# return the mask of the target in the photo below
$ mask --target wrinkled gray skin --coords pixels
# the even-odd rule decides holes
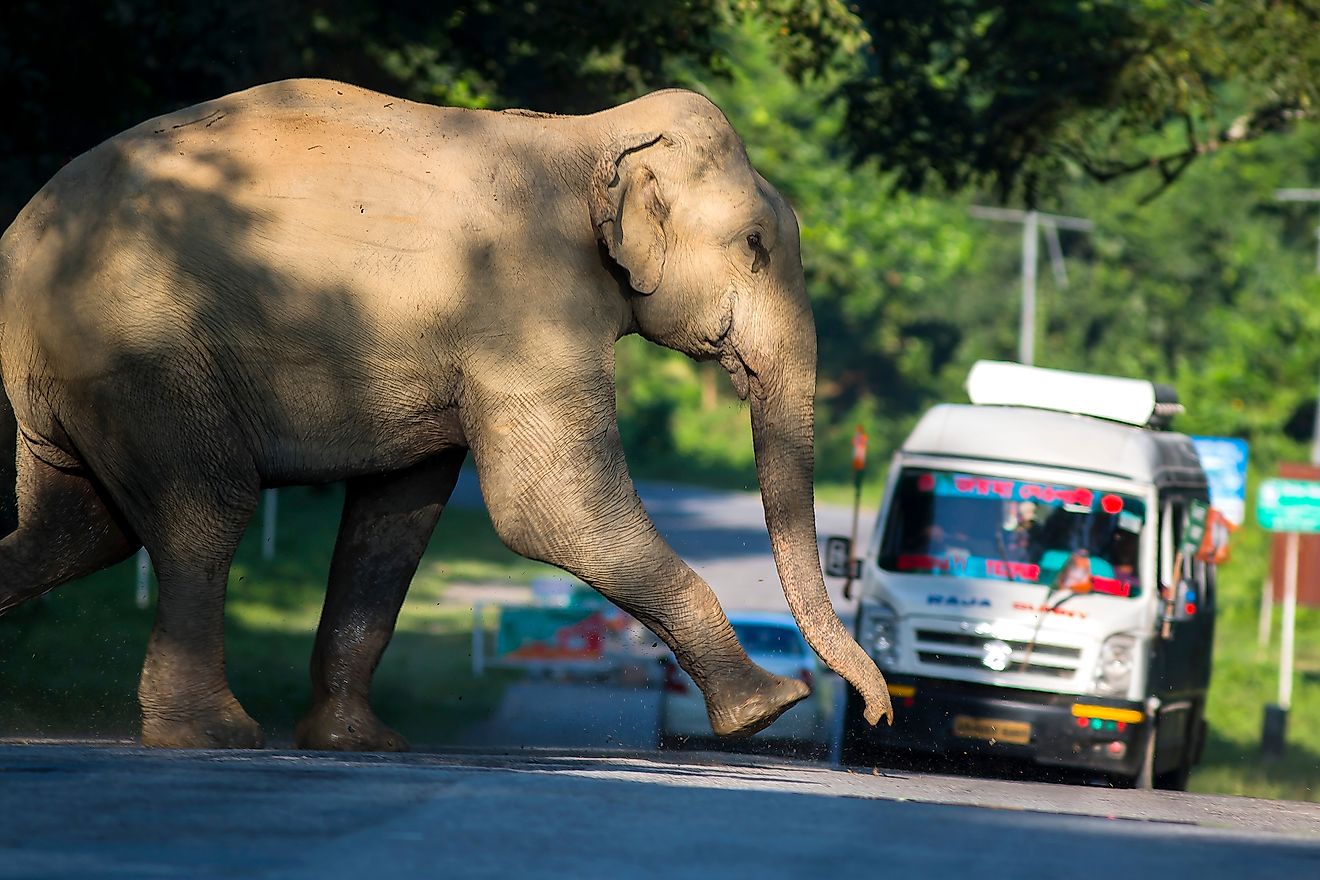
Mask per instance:
[[[296,731],[303,748],[406,749],[369,708],[369,685],[424,547],[471,449],[496,531],[514,552],[562,567],[597,589],[660,635],[703,691],[715,733],[742,736],[762,728],[808,693],[803,683],[771,675],[749,661],[711,590],[658,535],[637,499],[621,450],[614,408],[613,343],[628,332],[724,367],[750,408],[767,523],[786,596],[805,634],[822,659],[863,693],[872,724],[891,712],[884,679],[840,624],[827,598],[817,557],[812,488],[815,333],[805,292],[794,212],[749,163],[741,142],[715,106],[691,92],[666,91],[584,118],[435,108],[325,81],[287,81],[253,89],[143,123],[71,162],[29,204],[0,241],[0,366],[12,411],[0,404],[0,437],[18,429],[16,480],[19,526],[0,541],[0,611],[147,548],[161,583],[157,613],[139,689],[146,745],[255,748],[264,736],[228,689],[223,659],[223,609],[230,560],[264,487],[347,479],[347,497],[312,665],[314,704]]]

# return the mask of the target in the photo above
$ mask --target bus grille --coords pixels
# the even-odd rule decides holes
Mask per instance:
[[[920,629],[915,631],[917,655],[920,663],[972,669],[985,669],[983,660],[986,655],[986,645],[992,642],[1004,642],[1011,650],[1009,664],[1003,673],[1021,673],[1065,679],[1073,678],[1077,672],[1082,653],[1079,648],[1036,642],[1028,654],[1029,642],[1019,640],[997,639],[992,636],[968,633],[947,632],[929,629]]]

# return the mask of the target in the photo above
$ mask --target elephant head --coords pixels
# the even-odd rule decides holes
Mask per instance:
[[[788,202],[750,165],[744,146],[722,113],[709,100],[688,91],[659,92],[600,115],[607,120],[602,151],[590,184],[591,219],[599,241],[629,278],[635,328],[647,339],[700,360],[717,360],[728,371],[738,397],[749,402],[758,475],[772,548],[788,604],[808,642],[827,665],[855,687],[865,700],[865,717],[872,723],[893,715],[888,690],[878,669],[841,624],[826,593],[817,547],[813,492],[813,431],[817,341],[801,263],[797,220]]]

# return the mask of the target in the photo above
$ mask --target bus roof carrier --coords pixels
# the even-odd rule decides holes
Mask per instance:
[[[972,404],[995,406],[1020,406],[1083,415],[1161,430],[1168,428],[1173,417],[1183,411],[1174,388],[1144,380],[1104,376],[1026,366],[1016,363],[980,360],[974,364],[967,378],[967,390]]]

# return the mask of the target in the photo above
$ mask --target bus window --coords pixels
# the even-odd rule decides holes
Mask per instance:
[[[896,572],[973,577],[1012,582],[1052,584],[1074,553],[1088,556],[1095,592],[1127,597],[1140,595],[1140,536],[1146,520],[1145,503],[1141,498],[1083,487],[1013,480],[974,474],[909,468],[900,473],[878,561],[882,568]]]

